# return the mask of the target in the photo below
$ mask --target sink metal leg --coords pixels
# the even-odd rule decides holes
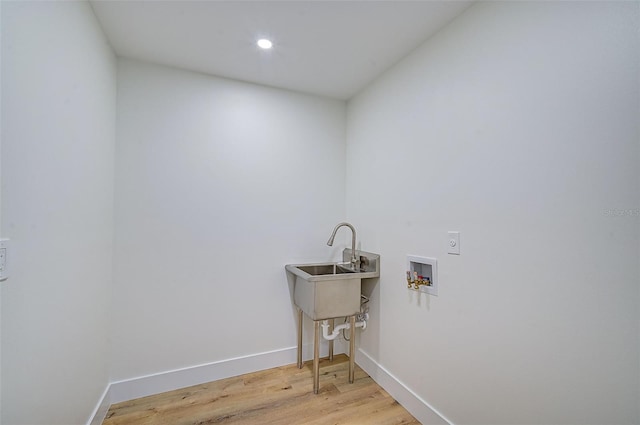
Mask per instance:
[[[320,335],[320,321],[314,321],[314,347],[313,370],[313,390],[314,394],[318,394],[319,388],[319,347],[320,343],[319,339]]]
[[[329,357],[329,361],[333,361],[334,355],[334,340],[329,340],[329,351],[328,355]],[[333,333],[335,321],[333,318],[328,320],[329,328],[328,327],[329,334]]]
[[[297,339],[297,366],[300,370],[303,366],[302,353],[302,344],[303,322],[303,313],[302,309],[298,308],[297,310],[298,316],[298,327],[297,332],[298,330]]]
[[[356,331],[355,333],[356,325],[355,327],[356,320],[356,316],[350,316],[350,337],[349,360],[349,383],[354,383],[355,367],[355,339]]]

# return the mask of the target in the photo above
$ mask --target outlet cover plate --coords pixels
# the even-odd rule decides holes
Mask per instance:
[[[448,254],[459,255],[460,255],[460,232],[456,231],[449,231],[448,234]]]

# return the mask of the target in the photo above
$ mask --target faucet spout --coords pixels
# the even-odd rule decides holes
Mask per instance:
[[[357,270],[359,263],[358,259],[357,259],[355,247],[356,247],[356,231],[353,225],[347,222],[343,222],[336,225],[327,243],[328,246],[332,246],[337,232],[340,227],[349,227],[352,232],[352,241],[351,254],[352,254],[350,262],[351,262],[351,266],[353,270]]]

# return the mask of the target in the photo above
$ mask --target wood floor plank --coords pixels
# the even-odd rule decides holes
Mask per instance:
[[[348,356],[338,354],[332,363],[323,358],[320,363],[320,394],[312,394],[312,362],[307,362],[302,369],[290,365],[221,380],[112,405],[102,425],[199,425],[212,424],[235,425],[287,425],[298,424],[321,425],[412,425],[420,423],[412,416],[362,370],[356,366],[354,383],[348,383]]]

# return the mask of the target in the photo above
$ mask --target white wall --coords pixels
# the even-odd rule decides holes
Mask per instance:
[[[379,284],[372,288],[372,323],[360,341],[360,348],[455,424],[532,424],[639,423],[639,347],[640,167],[638,2],[490,2],[478,3],[349,103],[347,139],[347,218],[358,227],[363,246],[382,255],[382,274]],[[429,297],[406,290],[404,275],[407,254],[438,257],[440,275],[439,297]],[[446,255],[448,230],[461,231],[461,256]]]
[[[2,424],[84,423],[109,379],[123,379],[295,345],[294,316],[283,264],[334,258],[340,250],[323,245],[332,227],[345,216],[356,225],[363,249],[382,253],[382,277],[372,290],[372,318],[359,347],[455,423],[639,423],[640,330],[639,325],[640,188],[638,3],[479,3],[349,103],[347,122],[343,103],[130,61],[119,61],[116,125],[115,62],[87,3],[2,2],[2,235],[13,241],[12,278],[1,285]],[[404,288],[405,255],[409,253],[439,257],[440,296],[420,297]],[[113,141],[116,126],[116,236],[112,318],[112,356],[107,345],[113,222]],[[462,231],[462,256],[446,255],[446,230]]]
[[[2,304],[1,291],[0,292],[0,422],[1,424],[2,412],[2,384],[1,386],[2,378],[2,307],[1,309]],[[2,121],[0,118],[0,238],[2,238],[2,225],[1,227],[2,219],[2,163],[1,156],[2,150]],[[0,29],[0,81],[2,81],[2,54],[1,50],[2,42],[2,32]],[[2,21],[2,8],[0,5],[0,24]],[[2,117],[2,103],[0,100],[0,117]]]
[[[112,272],[113,210],[113,178],[115,123],[115,59],[87,2],[14,2],[2,1],[2,235],[12,239],[11,278],[1,285],[2,313],[2,423],[7,425],[30,424],[78,424],[86,422],[108,382],[108,346],[110,291]]]
[[[334,225],[345,218],[345,103],[127,60],[119,60],[118,73],[116,173],[116,243],[113,324],[113,380],[127,379],[147,374],[295,346],[294,312],[284,267],[285,263],[328,259],[337,255],[337,249],[324,245]]]

